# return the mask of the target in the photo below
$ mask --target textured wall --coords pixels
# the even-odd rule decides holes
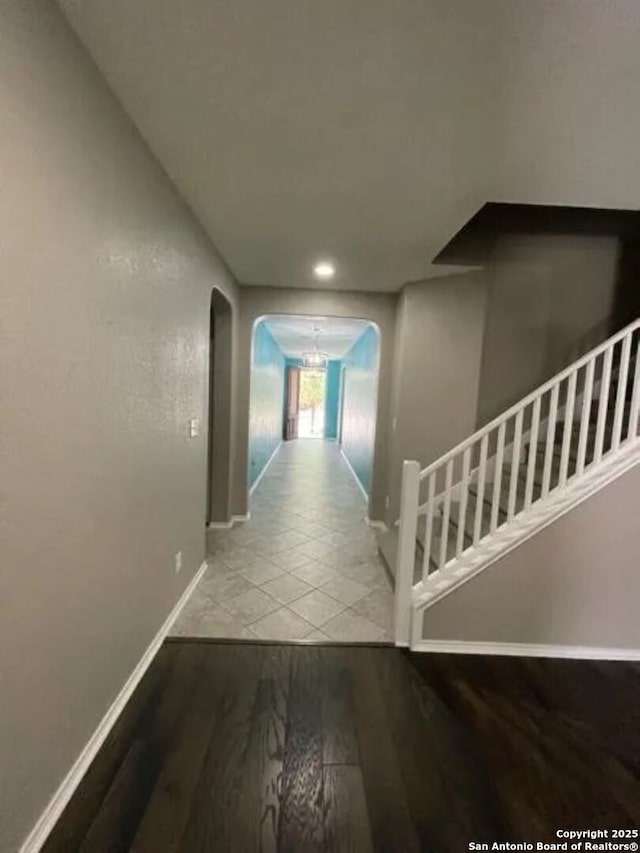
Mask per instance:
[[[640,111],[637,106],[640,75],[640,17],[637,0],[557,0],[551,3],[538,3],[527,0],[501,0],[495,5],[496,71],[488,115],[494,122],[494,145],[489,150],[496,173],[494,192],[487,196],[506,201],[611,208],[637,208],[640,179]]]
[[[249,413],[249,464],[248,471],[249,487],[253,484],[259,476],[282,439],[283,431],[283,415],[285,380],[285,357],[265,323],[261,321],[256,325],[253,340],[251,368],[251,393]]]
[[[370,492],[372,478],[376,425],[377,394],[379,359],[379,335],[374,327],[368,327],[342,359],[341,364],[345,367],[342,424],[342,449],[365,491]]]
[[[388,520],[393,521],[398,518],[401,469],[403,459],[415,459],[425,467],[474,431],[475,424],[483,331],[485,320],[486,289],[483,272],[477,272],[409,285],[402,292],[398,308],[392,408],[394,423],[390,452],[390,506]]]
[[[295,314],[357,318],[374,322],[380,330],[380,361],[374,459],[368,514],[373,519],[382,519],[384,512],[384,498],[387,490],[388,436],[388,421],[394,334],[396,294],[369,294],[333,291],[309,291],[272,287],[243,287],[240,291],[240,313],[238,329],[237,408],[237,449],[234,481],[235,489],[236,507],[247,507],[248,416],[250,391],[250,355],[254,320],[269,314]]]
[[[588,343],[591,332],[601,326],[601,340],[607,337],[606,321],[613,309],[619,241],[613,237],[562,235],[527,235],[501,239],[496,247],[485,271],[488,293],[479,390],[477,424],[481,425],[499,414],[553,375],[598,341]]]
[[[0,100],[3,106],[0,139],[0,272],[2,443],[0,479],[3,495],[0,560],[0,851],[17,850],[203,559],[206,474],[206,435],[188,439],[188,419],[197,416],[206,425],[209,306],[212,287],[221,287],[234,302],[235,285],[52,2],[6,0],[0,4]],[[174,554],[181,549],[184,569],[176,576]]]
[[[485,270],[405,286],[400,296],[397,313],[391,408],[396,427],[391,432],[389,520],[397,518],[402,459],[417,459],[424,467],[474,432],[477,426],[492,418],[558,371],[567,354],[611,313],[618,246],[616,239],[545,235],[529,235],[501,240]]]
[[[640,492],[640,463],[611,483],[426,611],[423,636],[430,639],[542,644],[640,649],[640,621],[638,617],[638,601],[640,597],[638,499]]]

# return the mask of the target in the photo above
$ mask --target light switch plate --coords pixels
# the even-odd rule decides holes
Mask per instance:
[[[189,424],[189,436],[192,438],[199,436],[199,418],[191,418]]]

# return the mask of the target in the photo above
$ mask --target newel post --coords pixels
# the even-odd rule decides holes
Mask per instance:
[[[411,599],[415,559],[418,508],[419,504],[420,466],[417,461],[405,460],[403,464],[402,475],[398,546],[396,561],[395,590],[395,644],[401,646],[408,646],[410,642],[410,633],[412,604]]]

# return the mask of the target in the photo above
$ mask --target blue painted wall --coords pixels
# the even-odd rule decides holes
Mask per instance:
[[[342,449],[366,492],[370,492],[372,476],[375,434],[379,356],[379,334],[373,326],[365,330],[340,363],[346,367],[345,374],[343,412]]]
[[[250,410],[249,419],[249,467],[248,472],[249,486],[253,485],[282,439],[285,378],[285,356],[262,320],[254,330],[251,370]]]
[[[330,439],[337,439],[337,434],[339,407],[341,361],[335,360],[329,360],[327,367],[326,389],[325,406],[325,438]],[[286,366],[302,367],[302,359],[298,358],[286,357]],[[283,414],[286,407],[286,399],[283,405]]]
[[[327,371],[326,396],[325,417],[325,438],[330,439],[336,439],[338,430],[339,401],[340,395],[340,384],[341,362],[332,360],[328,362]]]

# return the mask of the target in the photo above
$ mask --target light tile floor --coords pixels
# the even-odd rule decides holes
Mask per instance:
[[[345,642],[392,641],[393,597],[390,583],[378,554],[374,531],[365,523],[366,503],[335,442],[303,439],[283,444],[251,498],[251,520],[228,531],[213,531],[208,534],[209,565],[171,633],[175,635],[239,639],[338,641]]]

